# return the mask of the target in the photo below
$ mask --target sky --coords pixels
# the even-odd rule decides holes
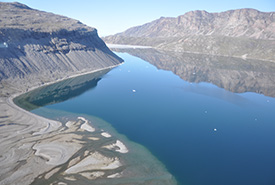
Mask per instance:
[[[244,8],[253,8],[261,11],[268,12],[275,11],[275,0],[18,0],[18,2],[25,4],[32,8],[66,16],[72,18],[76,19],[89,26],[94,27],[98,30],[99,36],[105,36],[114,34],[120,32],[122,32],[131,27],[144,24],[152,21],[161,17],[176,17],[190,11],[197,10],[205,10],[209,12],[218,12],[235,9]],[[13,2],[8,0],[0,0],[0,2]]]

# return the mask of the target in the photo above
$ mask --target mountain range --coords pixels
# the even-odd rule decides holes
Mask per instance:
[[[177,17],[163,17],[143,25],[130,28],[124,32],[102,38],[105,42],[113,44],[121,44],[140,45],[151,46],[157,49],[183,52],[200,53],[213,55],[232,56],[246,58],[251,58],[264,60],[275,61],[275,12],[263,12],[253,9],[239,9],[216,13],[211,13],[199,10],[186,13]]]

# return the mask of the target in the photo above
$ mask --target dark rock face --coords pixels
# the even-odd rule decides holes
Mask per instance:
[[[109,50],[103,41],[98,37],[96,29],[86,26],[78,21],[66,17],[53,14],[32,9],[20,3],[0,3],[0,43],[4,47],[0,47],[0,80],[11,81],[16,83],[18,78],[20,79],[20,85],[25,87],[40,84],[80,73],[87,72],[119,64],[122,60]]]
[[[122,33],[111,36],[105,37],[104,40],[109,43],[124,44],[136,44],[153,46],[158,49],[186,52],[211,54],[215,55],[232,56],[253,58],[267,60],[275,61],[275,12],[261,12],[254,9],[240,9],[217,13],[209,13],[205,11],[192,11],[175,18],[164,18],[164,17],[143,25],[131,28]]]

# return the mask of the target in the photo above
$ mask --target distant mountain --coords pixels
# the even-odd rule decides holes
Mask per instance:
[[[105,44],[98,36],[96,29],[87,26],[76,20],[66,17],[33,9],[23,4],[17,3],[0,3],[0,86],[4,83],[3,81],[11,83],[16,87],[22,90],[32,86],[52,81],[73,75],[78,74],[119,64],[122,60],[109,50]]]
[[[240,37],[252,38],[261,39],[266,39],[275,40],[275,12],[267,13],[258,11],[254,9],[239,9],[218,13],[209,13],[205,11],[192,11],[180,16],[173,18],[169,18],[161,17],[161,18],[141,26],[134,27],[129,29],[122,33],[116,35],[131,37],[150,37],[148,38],[157,37],[183,37],[189,35],[215,35],[219,36]]]
[[[161,17],[161,18],[146,24],[128,29],[124,32],[103,38],[108,43],[122,44],[145,45],[153,46],[158,49],[199,53],[218,55],[254,58],[275,61],[275,12],[261,12],[254,9],[239,9],[237,10],[231,10],[219,13],[209,13],[205,11],[192,11],[175,18],[167,17],[169,18]]]

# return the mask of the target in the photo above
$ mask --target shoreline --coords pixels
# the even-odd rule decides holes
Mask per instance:
[[[123,61],[122,63],[115,65],[91,71],[78,74],[75,74],[64,78],[49,82],[29,88],[27,90],[10,95],[6,100],[6,102],[7,104],[15,109],[20,112],[24,112],[24,113],[29,115],[37,119],[41,119],[39,120],[43,122],[48,122],[48,124],[44,125],[44,126],[52,128],[54,130],[48,129],[47,128],[47,132],[49,132],[53,131],[57,129],[61,126],[61,123],[57,121],[46,118],[38,115],[26,110],[15,104],[13,100],[17,97],[23,94],[27,93],[36,89],[42,87],[57,83],[62,81],[80,76],[89,74],[101,71],[108,69],[112,69],[123,64]],[[42,129],[40,131],[35,134],[39,134],[40,133]]]
[[[116,65],[111,66],[99,69],[98,69],[91,71],[81,73],[77,74],[74,74],[70,76],[64,78],[58,79],[54,81],[49,82],[39,85],[32,87],[26,90],[24,91],[26,92],[21,92],[17,94],[13,98],[13,99],[23,94],[31,91],[44,86],[50,85],[55,83],[60,82],[64,80],[71,79],[69,78],[74,78],[80,76],[89,74],[101,71],[108,69],[112,69],[119,66],[123,64],[125,62],[121,62],[123,63],[120,63]]]
[[[5,169],[0,174],[2,177],[0,184],[30,184],[40,175],[51,170],[57,166],[56,164],[46,162],[51,160],[55,161],[61,160],[60,164],[67,162],[67,160],[81,148],[81,144],[74,139],[81,137],[74,134],[68,134],[72,136],[66,139],[73,143],[66,146],[66,142],[59,138],[57,138],[47,142],[47,138],[57,137],[62,129],[62,123],[59,121],[47,118],[30,112],[15,104],[13,99],[21,95],[41,87],[49,85],[68,79],[101,71],[114,68],[122,64],[121,62],[120,64],[73,75],[60,79],[55,80],[26,89],[12,91],[10,95],[6,97],[0,97],[0,117],[2,130],[0,130],[1,140],[0,147],[4,149],[0,153],[1,158],[0,165]],[[64,156],[66,160],[62,159],[64,157],[59,158],[57,157]],[[47,144],[39,146],[43,142]],[[65,147],[61,148],[59,147],[65,144]],[[75,121],[72,123],[75,124],[79,122]],[[29,161],[24,164],[24,160]],[[38,170],[33,171],[33,168]],[[17,166],[21,163],[20,167]],[[87,131],[82,129],[81,131]]]
[[[0,97],[0,118],[2,130],[0,130],[1,140],[0,147],[4,149],[0,152],[0,165],[4,168],[0,173],[1,177],[0,184],[29,184],[58,183],[71,184],[83,179],[92,180],[91,183],[108,184],[111,182],[127,182],[131,183],[134,178],[151,179],[159,184],[176,184],[174,177],[168,172],[163,164],[159,161],[144,147],[127,139],[127,137],[120,134],[108,123],[88,115],[76,114],[68,114],[74,116],[71,118],[61,115],[62,120],[56,120],[44,117],[28,111],[15,104],[13,100],[17,97],[38,88],[49,85],[68,79],[113,68],[123,64],[123,63],[117,65],[74,75],[32,87],[26,90],[21,90],[12,91],[10,95],[6,97]],[[150,174],[152,165],[157,171],[152,178]],[[142,156],[138,160],[147,162],[140,162],[138,166],[133,162],[137,161],[136,156]],[[160,179],[164,174],[165,178]],[[103,127],[103,129],[98,128]]]

